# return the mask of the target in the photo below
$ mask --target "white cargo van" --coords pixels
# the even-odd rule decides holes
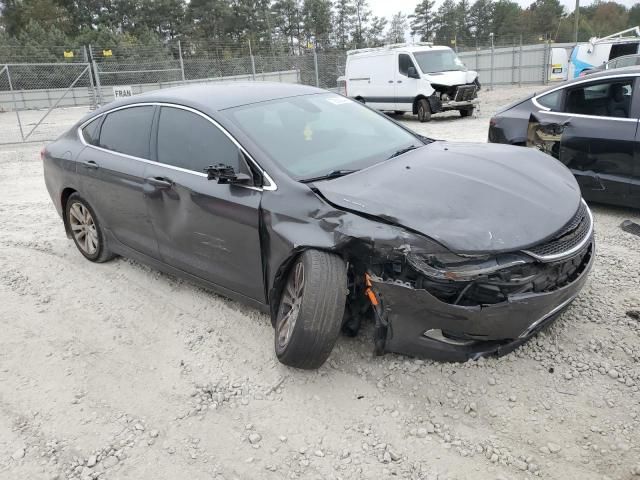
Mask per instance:
[[[345,77],[346,95],[379,110],[400,113],[410,112],[418,115],[420,121],[425,122],[430,120],[431,114],[449,110],[459,110],[462,116],[471,115],[477,102],[477,91],[480,87],[477,72],[467,70],[454,51],[448,47],[421,43],[417,44],[397,44],[384,47],[355,50],[348,52]]]
[[[639,53],[640,43],[640,27],[637,26],[602,38],[593,38],[587,43],[580,44],[576,45],[572,51],[569,63],[569,78],[577,78],[587,71],[596,67],[598,67],[612,59],[627,55]]]

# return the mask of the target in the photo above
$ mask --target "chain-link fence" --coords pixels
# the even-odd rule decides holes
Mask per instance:
[[[84,111],[96,105],[96,95],[89,63],[62,64],[58,63],[30,64],[0,64],[0,144],[6,143],[49,140],[60,134],[66,126],[70,127]],[[73,113],[65,115],[65,112],[78,106]]]
[[[332,90],[339,90],[338,78],[344,76],[347,55],[345,51],[295,47],[291,44],[270,44],[253,50],[250,44],[218,45],[191,42],[185,45],[176,42],[156,47],[141,47],[133,45],[95,45],[84,47],[48,47],[42,58],[55,58],[56,62],[38,63],[23,63],[5,60],[24,58],[23,53],[0,46],[0,143],[51,140],[61,133],[86,111],[114,100],[116,93],[124,91],[133,95],[156,89],[192,83],[228,81],[270,81],[306,84]],[[521,36],[497,39],[489,38],[472,46],[453,45],[468,68],[479,72],[481,83],[487,87],[509,84],[547,83],[551,49],[559,45],[548,43],[524,45]]]

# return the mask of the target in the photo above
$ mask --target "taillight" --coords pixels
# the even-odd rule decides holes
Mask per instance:
[[[46,155],[46,151],[45,147],[43,147],[40,152],[40,157],[42,162],[44,160]]]
[[[494,117],[492,117],[489,121],[490,128],[491,127],[495,127],[497,124],[497,119]]]

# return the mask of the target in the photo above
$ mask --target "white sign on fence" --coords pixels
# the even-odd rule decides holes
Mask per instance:
[[[115,86],[114,85],[113,90],[114,99],[118,100],[117,99],[130,97],[133,95],[131,86]]]

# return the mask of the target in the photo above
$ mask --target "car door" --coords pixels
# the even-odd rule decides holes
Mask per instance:
[[[538,141],[546,134],[546,143],[555,141],[556,145],[549,147],[549,151],[572,170],[581,187],[583,196],[589,200],[628,205],[630,201],[630,183],[634,175],[636,158],[636,134],[638,122],[638,111],[632,100],[637,91],[636,77],[617,77],[583,82],[535,98],[534,103],[542,107],[531,116],[543,126],[537,136]],[[554,127],[557,138],[553,139],[549,129]],[[530,127],[530,142],[532,136]]]
[[[82,194],[94,208],[104,227],[123,245],[150,256],[157,257],[158,253],[155,237],[147,211],[143,195],[144,181],[144,169],[150,157],[150,135],[155,106],[151,105],[142,105],[121,108],[101,116],[82,127],[81,138],[87,146],[79,155],[78,171],[81,177]]]
[[[221,184],[207,178],[205,167],[220,164],[232,166],[235,171],[251,173],[239,148],[221,128],[207,116],[196,111],[175,106],[162,106],[157,113],[153,130],[155,163],[147,165],[145,172],[145,197],[162,260],[169,265],[232,291],[259,301],[265,301],[259,228],[259,210],[262,192],[260,188],[242,185]]]
[[[408,72],[411,66],[417,73],[417,69],[410,55],[406,53],[398,53],[397,66],[395,70],[395,110],[412,112],[413,102],[418,93],[418,84],[419,80],[415,78],[410,78]]]

